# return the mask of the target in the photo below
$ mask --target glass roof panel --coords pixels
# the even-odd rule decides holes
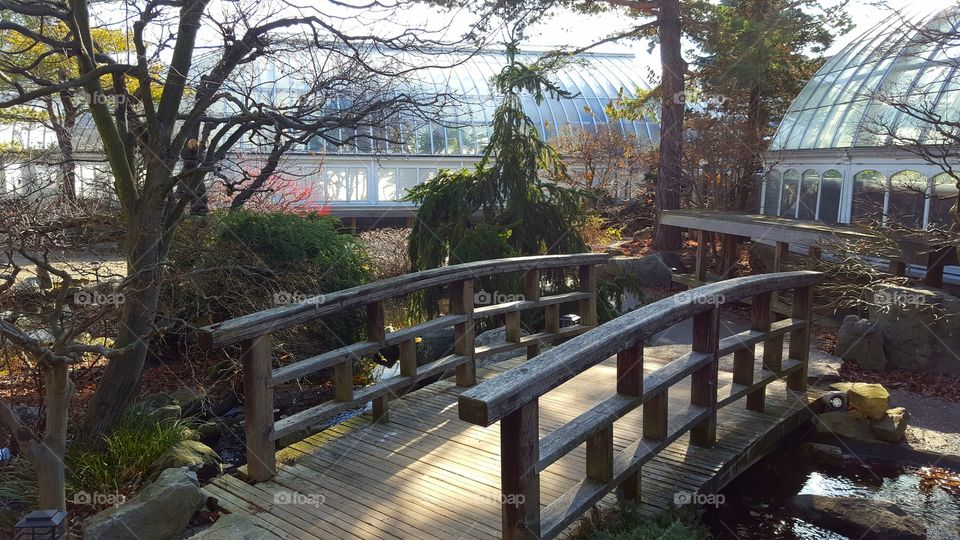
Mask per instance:
[[[950,69],[960,56],[960,39],[945,37],[935,42],[921,32],[923,28],[960,29],[960,5],[955,4],[947,8],[932,9],[927,5],[916,5],[867,31],[824,64],[791,104],[771,144],[772,150],[795,150],[858,146],[879,146],[889,143],[889,138],[877,135],[877,124],[882,123],[897,133],[912,137],[921,136],[929,127],[903,114],[899,114],[883,101],[892,98],[914,104],[932,104],[939,115],[956,121],[960,116],[954,99],[943,99],[944,93],[957,86],[957,74]]]

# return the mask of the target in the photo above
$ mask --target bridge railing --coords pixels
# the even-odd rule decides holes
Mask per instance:
[[[737,278],[705,286],[645,306],[606,323],[544,353],[529,362],[465,391],[459,398],[459,418],[484,427],[501,422],[502,538],[554,538],[607,493],[621,486],[627,499],[640,500],[640,467],[688,431],[692,445],[711,446],[715,443],[717,410],[745,397],[748,410],[763,411],[766,386],[784,376],[791,391],[806,391],[810,333],[811,288],[824,280],[820,272],[790,272]],[[615,354],[617,358],[616,393],[544,437],[539,436],[539,397]],[[693,321],[692,351],[643,376],[643,341],[657,332],[692,317]],[[539,476],[544,469],[585,442],[587,447],[584,480],[541,510]],[[752,329],[720,340],[719,336],[719,304],[748,298],[752,300]],[[615,420],[642,406],[642,438],[615,455],[613,431]],[[669,423],[667,409],[669,388],[691,375],[690,404]],[[770,301],[775,293],[793,289],[792,318],[774,322]],[[718,389],[718,358],[734,353],[733,383]],[[755,374],[755,347],[763,342],[763,372]],[[791,334],[787,359],[783,358],[784,336]]]
[[[201,329],[199,339],[202,345],[213,347],[241,344],[248,475],[259,481],[272,477],[276,471],[276,440],[373,401],[374,419],[388,421],[388,400],[414,388],[425,379],[455,371],[458,386],[476,385],[476,359],[503,352],[526,348],[528,357],[537,355],[540,343],[550,343],[580,334],[597,324],[596,265],[606,263],[610,256],[604,254],[574,254],[524,257],[483,261],[450,266],[403,275],[311,298],[300,302],[231,319]],[[367,340],[350,344],[280,367],[274,367],[271,356],[271,333],[345,311],[366,308]],[[279,385],[331,367],[333,371],[335,399],[274,422],[273,388]],[[385,330],[383,302],[431,288],[446,286],[451,296],[449,313],[417,325],[390,332]],[[356,390],[353,383],[353,363],[360,358],[392,346],[399,346],[400,375]],[[522,272],[524,279],[523,300],[480,306],[474,306],[474,280],[482,277]],[[422,366],[417,365],[416,338],[426,332],[451,327],[455,338],[454,353]],[[578,268],[578,291],[547,296],[541,295],[541,271]],[[474,320],[501,315],[506,322],[506,341],[478,347],[474,343]],[[521,311],[544,309],[544,331],[525,336],[521,335]],[[569,301],[579,304],[580,324],[560,328],[560,305]]]

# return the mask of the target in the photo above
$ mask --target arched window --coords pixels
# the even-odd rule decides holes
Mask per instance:
[[[819,188],[819,176],[816,170],[811,169],[804,171],[800,185],[799,208],[798,218],[804,220],[814,220],[816,217],[817,204]]]
[[[886,177],[877,171],[871,170],[865,170],[856,174],[854,178],[851,221],[869,221],[882,222],[886,190]]]
[[[785,217],[795,217],[798,199],[800,176],[798,171],[791,169],[784,173],[783,178],[780,202],[780,210],[779,215]]]
[[[958,193],[960,193],[957,185],[960,181],[960,177],[956,177],[947,173],[943,173],[934,177],[933,184],[933,190],[930,202],[928,227],[949,228],[953,226],[955,220],[951,209],[957,202]]]
[[[923,227],[923,222],[928,180],[926,176],[916,171],[901,171],[891,176],[891,186],[887,208],[887,222],[898,224],[905,227],[919,229]]]
[[[781,184],[781,173],[775,170],[771,170],[765,177],[765,184],[763,214],[770,216],[774,216],[778,215]]]
[[[837,224],[839,220],[840,199],[841,195],[843,181],[843,177],[841,173],[835,170],[828,170],[823,174],[820,191],[821,189],[819,208],[819,220],[828,224]]]

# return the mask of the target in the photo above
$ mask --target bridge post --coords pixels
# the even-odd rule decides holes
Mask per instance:
[[[367,305],[366,310],[366,318],[367,334],[368,340],[383,343],[385,339],[385,320],[383,306],[382,302],[375,302]],[[384,395],[373,399],[373,408],[372,415],[375,422],[389,422],[389,395]]]
[[[524,299],[528,301],[539,301],[541,298],[541,286],[540,281],[541,275],[539,270],[531,270],[524,273]],[[540,346],[536,342],[527,346],[527,358],[530,359],[540,354]],[[545,320],[547,312],[545,312]]]
[[[621,351],[617,355],[617,393],[632,396],[642,396],[643,390],[643,343],[640,341]],[[641,473],[639,469],[629,475],[620,485],[626,500],[639,501],[641,496]],[[643,423],[645,429],[647,422]]]
[[[581,292],[587,292],[591,293],[591,297],[585,300],[581,300],[579,304],[581,323],[587,326],[595,326],[598,324],[597,301],[597,283],[596,276],[597,274],[595,265],[583,265],[579,267],[579,287]]]
[[[707,275],[707,256],[708,252],[707,233],[705,230],[696,230],[696,238],[697,244],[695,264],[695,279],[699,282],[705,282]]]
[[[708,408],[708,417],[691,429],[690,438],[691,443],[698,446],[710,447],[716,442],[716,435],[718,368],[719,326],[719,308],[715,306],[710,309],[693,316],[693,330],[692,349],[694,353],[701,353],[712,354],[713,360],[692,373],[691,380],[691,404]]]
[[[770,330],[772,322],[772,293],[762,293],[752,297],[751,304],[751,330],[766,332]],[[752,385],[754,380],[755,360],[755,346],[751,346],[749,351],[739,351],[735,352],[733,380],[734,384]],[[765,409],[765,385],[746,396],[746,409],[762,413]],[[767,359],[766,342],[764,342],[764,358]]]
[[[799,361],[802,367],[798,370],[789,374],[787,378],[787,385],[790,390],[804,392],[807,388],[809,353],[811,334],[810,328],[812,311],[812,289],[808,287],[794,288],[792,312],[791,314],[794,319],[801,319],[805,321],[804,327],[791,333],[788,353],[790,358]]]
[[[268,385],[271,375],[271,336],[266,334],[251,339],[242,343],[242,360],[246,446],[247,450],[247,474],[255,481],[264,481],[274,476],[276,472],[275,444],[270,438],[274,428],[273,405],[273,389]]]
[[[476,361],[474,352],[475,344],[473,312],[474,308],[474,286],[472,277],[451,284],[450,288],[451,298],[451,311],[455,314],[465,315],[467,320],[454,326],[455,341],[454,348],[455,354],[469,357],[468,362],[456,366],[456,386],[472,386],[476,384]]]
[[[534,399],[500,420],[501,440],[501,487],[502,538],[506,540],[531,540],[540,538],[541,533],[540,518],[540,496],[539,475],[536,470],[536,465],[539,460],[539,406],[538,399]]]

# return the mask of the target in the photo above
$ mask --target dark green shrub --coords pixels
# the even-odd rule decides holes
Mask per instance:
[[[169,276],[162,293],[160,313],[183,324],[183,336],[193,328],[314,297],[366,283],[371,279],[366,253],[361,243],[354,237],[339,231],[340,221],[332,216],[242,210],[214,213],[207,218],[188,221],[180,227],[171,247]],[[364,339],[365,327],[360,312],[350,312],[274,333],[275,358],[306,357]],[[166,345],[179,348],[157,356],[191,356],[187,339],[168,339]]]

